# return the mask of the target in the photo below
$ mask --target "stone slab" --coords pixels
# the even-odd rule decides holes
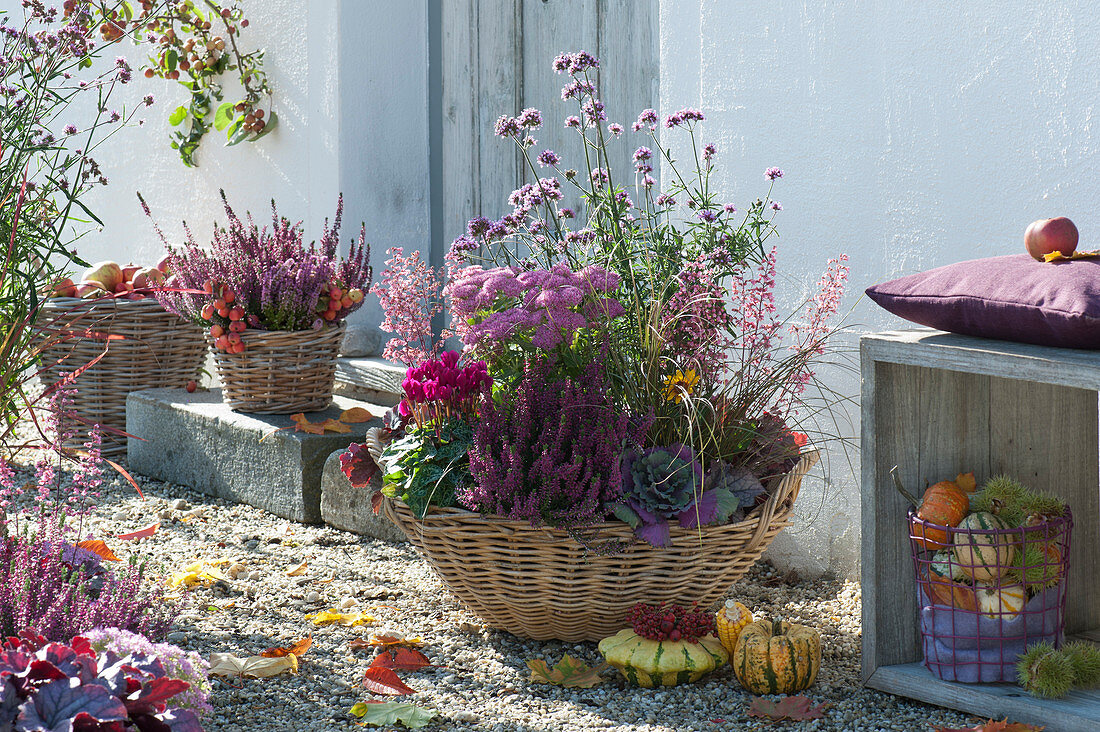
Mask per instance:
[[[398,365],[379,357],[360,358],[342,357],[337,359],[337,365],[335,379],[335,392],[339,394],[391,407],[398,403],[402,390],[401,384],[405,376],[405,366]]]
[[[131,469],[143,475],[191,487],[206,494],[255,506],[284,518],[307,523],[320,523],[321,476],[326,459],[335,451],[363,438],[366,429],[380,422],[353,425],[352,433],[313,435],[287,428],[294,424],[287,415],[254,415],[235,412],[222,402],[220,389],[211,389],[188,393],[182,389],[154,389],[132,392],[127,399],[127,432],[141,439],[128,439],[128,462]],[[356,405],[380,416],[386,408],[339,396],[327,410],[306,415],[312,423],[320,422]]]
[[[380,486],[380,476],[376,476],[373,485],[361,488],[354,488],[340,469],[339,450],[329,456],[325,463],[321,481],[321,496],[320,509],[323,520],[335,528],[393,543],[408,542],[405,534],[383,515],[374,513],[371,506],[371,496]]]

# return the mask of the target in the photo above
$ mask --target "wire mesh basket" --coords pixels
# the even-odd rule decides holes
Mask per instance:
[[[937,525],[918,518],[912,509],[908,515],[910,540],[920,609],[920,632],[925,666],[940,679],[967,683],[1017,681],[1016,659],[1030,646],[1043,641],[1059,646],[1063,640],[1072,516],[1067,507],[1065,516],[1039,518],[1020,528],[962,528]],[[929,541],[929,536],[946,537],[946,542]]]

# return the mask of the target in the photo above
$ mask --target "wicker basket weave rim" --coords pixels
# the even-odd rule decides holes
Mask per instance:
[[[42,301],[42,308],[48,310],[78,310],[84,307],[121,307],[138,309],[143,308],[164,310],[161,304],[152,295],[140,300],[130,300],[123,296],[116,297],[88,298],[62,297],[55,297],[47,298]]]
[[[298,344],[308,336],[320,340],[329,340],[335,335],[343,332],[346,328],[346,321],[341,321],[337,326],[325,326],[318,330],[312,328],[292,331],[273,331],[253,329],[248,329],[240,333],[242,341],[262,342],[276,344],[280,341],[285,341],[289,343]],[[212,344],[213,340],[208,331],[203,333],[208,343]]]
[[[532,527],[528,522],[511,520],[458,507],[440,508],[432,505],[423,519],[419,519],[398,499],[385,498],[386,503],[392,502],[396,510],[398,502],[411,517],[414,524],[420,523],[430,518],[458,520],[465,524],[488,524],[502,531],[510,530],[514,532],[542,532],[556,534],[564,533],[564,529],[547,526]],[[797,495],[780,496],[778,489],[789,473],[775,479],[778,484],[767,501],[755,507],[739,522],[716,525],[722,528],[747,527],[762,521],[766,525],[770,524],[779,507],[792,504]],[[633,530],[623,521],[607,521],[577,529],[580,533],[596,532],[619,533],[633,537]],[[818,461],[819,449],[808,445],[799,452],[799,460],[791,470],[794,474],[802,462],[807,460],[806,473]],[[685,534],[698,535],[700,529],[685,529],[672,524],[669,529],[674,535]],[[796,486],[801,481],[795,481]],[[702,529],[713,528],[709,526]]]

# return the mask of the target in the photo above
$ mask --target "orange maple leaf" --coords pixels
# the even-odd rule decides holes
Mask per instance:
[[[121,561],[106,544],[106,543],[100,540],[86,540],[77,542],[76,547],[90,551],[96,554],[106,561]]]

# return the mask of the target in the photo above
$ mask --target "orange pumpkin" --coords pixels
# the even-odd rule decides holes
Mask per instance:
[[[969,498],[966,492],[961,489],[953,481],[942,481],[929,487],[924,494],[916,516],[926,522],[942,526],[953,527],[959,524],[969,511]],[[947,530],[924,525],[913,526],[914,535],[926,550],[938,550],[951,545]]]
[[[934,566],[930,565],[921,569],[921,575],[918,581],[923,587],[932,603],[972,612],[976,610],[977,598],[974,588],[960,582],[955,582],[949,577],[942,575]]]

